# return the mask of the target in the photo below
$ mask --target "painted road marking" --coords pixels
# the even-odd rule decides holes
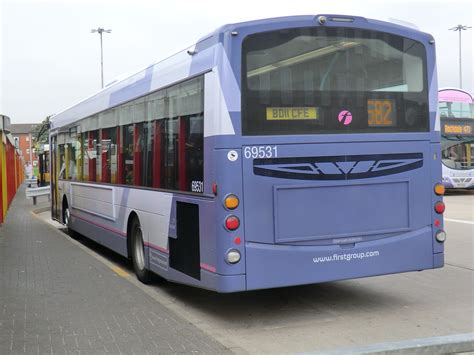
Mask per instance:
[[[112,270],[120,276],[126,278],[129,276],[129,273],[128,273],[124,270],[121,268],[117,266],[109,266]]]
[[[469,221],[454,219],[444,218],[444,221],[451,222],[467,224],[474,225],[474,221]]]

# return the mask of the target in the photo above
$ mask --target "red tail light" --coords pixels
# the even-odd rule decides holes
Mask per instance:
[[[240,223],[238,217],[234,216],[230,216],[226,218],[225,225],[227,229],[232,231],[237,229],[239,227]]]
[[[445,209],[445,205],[442,201],[438,201],[437,203],[436,201],[434,208],[436,212],[436,213],[440,214],[444,213]]]

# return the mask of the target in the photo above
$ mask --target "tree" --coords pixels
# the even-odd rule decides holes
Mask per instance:
[[[49,140],[50,118],[53,115],[48,115],[42,122],[36,126],[35,127],[32,132],[33,139],[35,140],[35,144],[37,149],[43,144],[47,144]]]

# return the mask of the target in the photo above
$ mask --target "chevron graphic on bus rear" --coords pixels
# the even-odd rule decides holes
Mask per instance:
[[[357,155],[343,156],[294,157],[259,159],[253,160],[253,170],[255,175],[265,176],[277,178],[304,180],[345,180],[369,178],[395,174],[417,169],[423,166],[423,153],[401,153],[396,154]]]

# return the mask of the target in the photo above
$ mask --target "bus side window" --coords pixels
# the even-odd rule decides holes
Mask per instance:
[[[83,171],[83,159],[82,138],[82,134],[78,133],[75,138],[74,142],[73,143],[75,146],[75,151],[76,171],[76,179],[80,181],[81,179],[82,181]]]
[[[67,145],[68,147],[68,170],[68,174],[67,178],[70,180],[76,180],[77,178],[77,174],[76,153],[76,147],[75,142],[74,142]]]
[[[173,169],[168,169],[168,172],[173,171],[174,176],[173,180],[174,182],[173,186],[167,188],[178,189],[182,191],[203,192],[203,126],[203,82],[202,78],[196,78],[169,89],[170,115],[173,119],[168,120],[173,122],[173,135],[167,134],[167,149],[166,153],[168,157],[167,163],[169,164],[172,156],[173,164]],[[168,124],[167,128],[172,127]]]
[[[58,173],[59,179],[64,179],[65,177],[66,170],[65,161],[65,149],[64,144],[60,144],[58,145],[59,159],[59,175]]]
[[[185,153],[186,161],[186,174],[188,181],[187,191],[198,192],[203,192],[203,144],[204,140],[203,131],[203,115],[202,113],[194,115],[187,118],[188,124],[187,123],[186,142],[186,155]]]
[[[154,122],[144,122],[142,126],[141,141],[141,163],[142,169],[141,184],[142,186],[153,187],[153,163],[154,141],[155,138],[154,133]]]
[[[88,181],[89,179],[89,160],[88,143],[89,141],[88,136],[88,132],[84,132],[83,134],[82,132],[82,173],[81,177],[83,181]]]
[[[123,171],[124,178],[123,179],[125,184],[129,185],[133,185],[133,175],[134,171],[133,160],[133,151],[134,129],[133,125],[127,125],[122,127],[121,132],[121,140],[120,138],[121,146],[121,156],[120,161],[123,167],[120,171]]]
[[[101,152],[100,150],[101,157],[101,168],[102,182],[110,183],[110,182],[114,183],[116,178],[117,163],[116,146],[116,128],[101,129]]]
[[[178,118],[178,117],[165,119],[164,146],[165,147],[164,154],[164,188],[168,189],[172,189],[176,190],[178,187],[178,178],[179,180],[178,171],[178,146],[177,148],[178,140]]]
[[[102,156],[101,151],[102,153],[101,134],[101,130],[97,130],[93,132],[94,134],[93,146],[95,147],[95,181],[98,182],[102,181]]]
[[[89,162],[88,164],[89,176],[89,181],[96,181],[97,177],[97,167],[96,163],[97,159],[97,149],[98,131],[92,131],[88,132],[89,135],[88,140],[88,144],[87,149]]]

